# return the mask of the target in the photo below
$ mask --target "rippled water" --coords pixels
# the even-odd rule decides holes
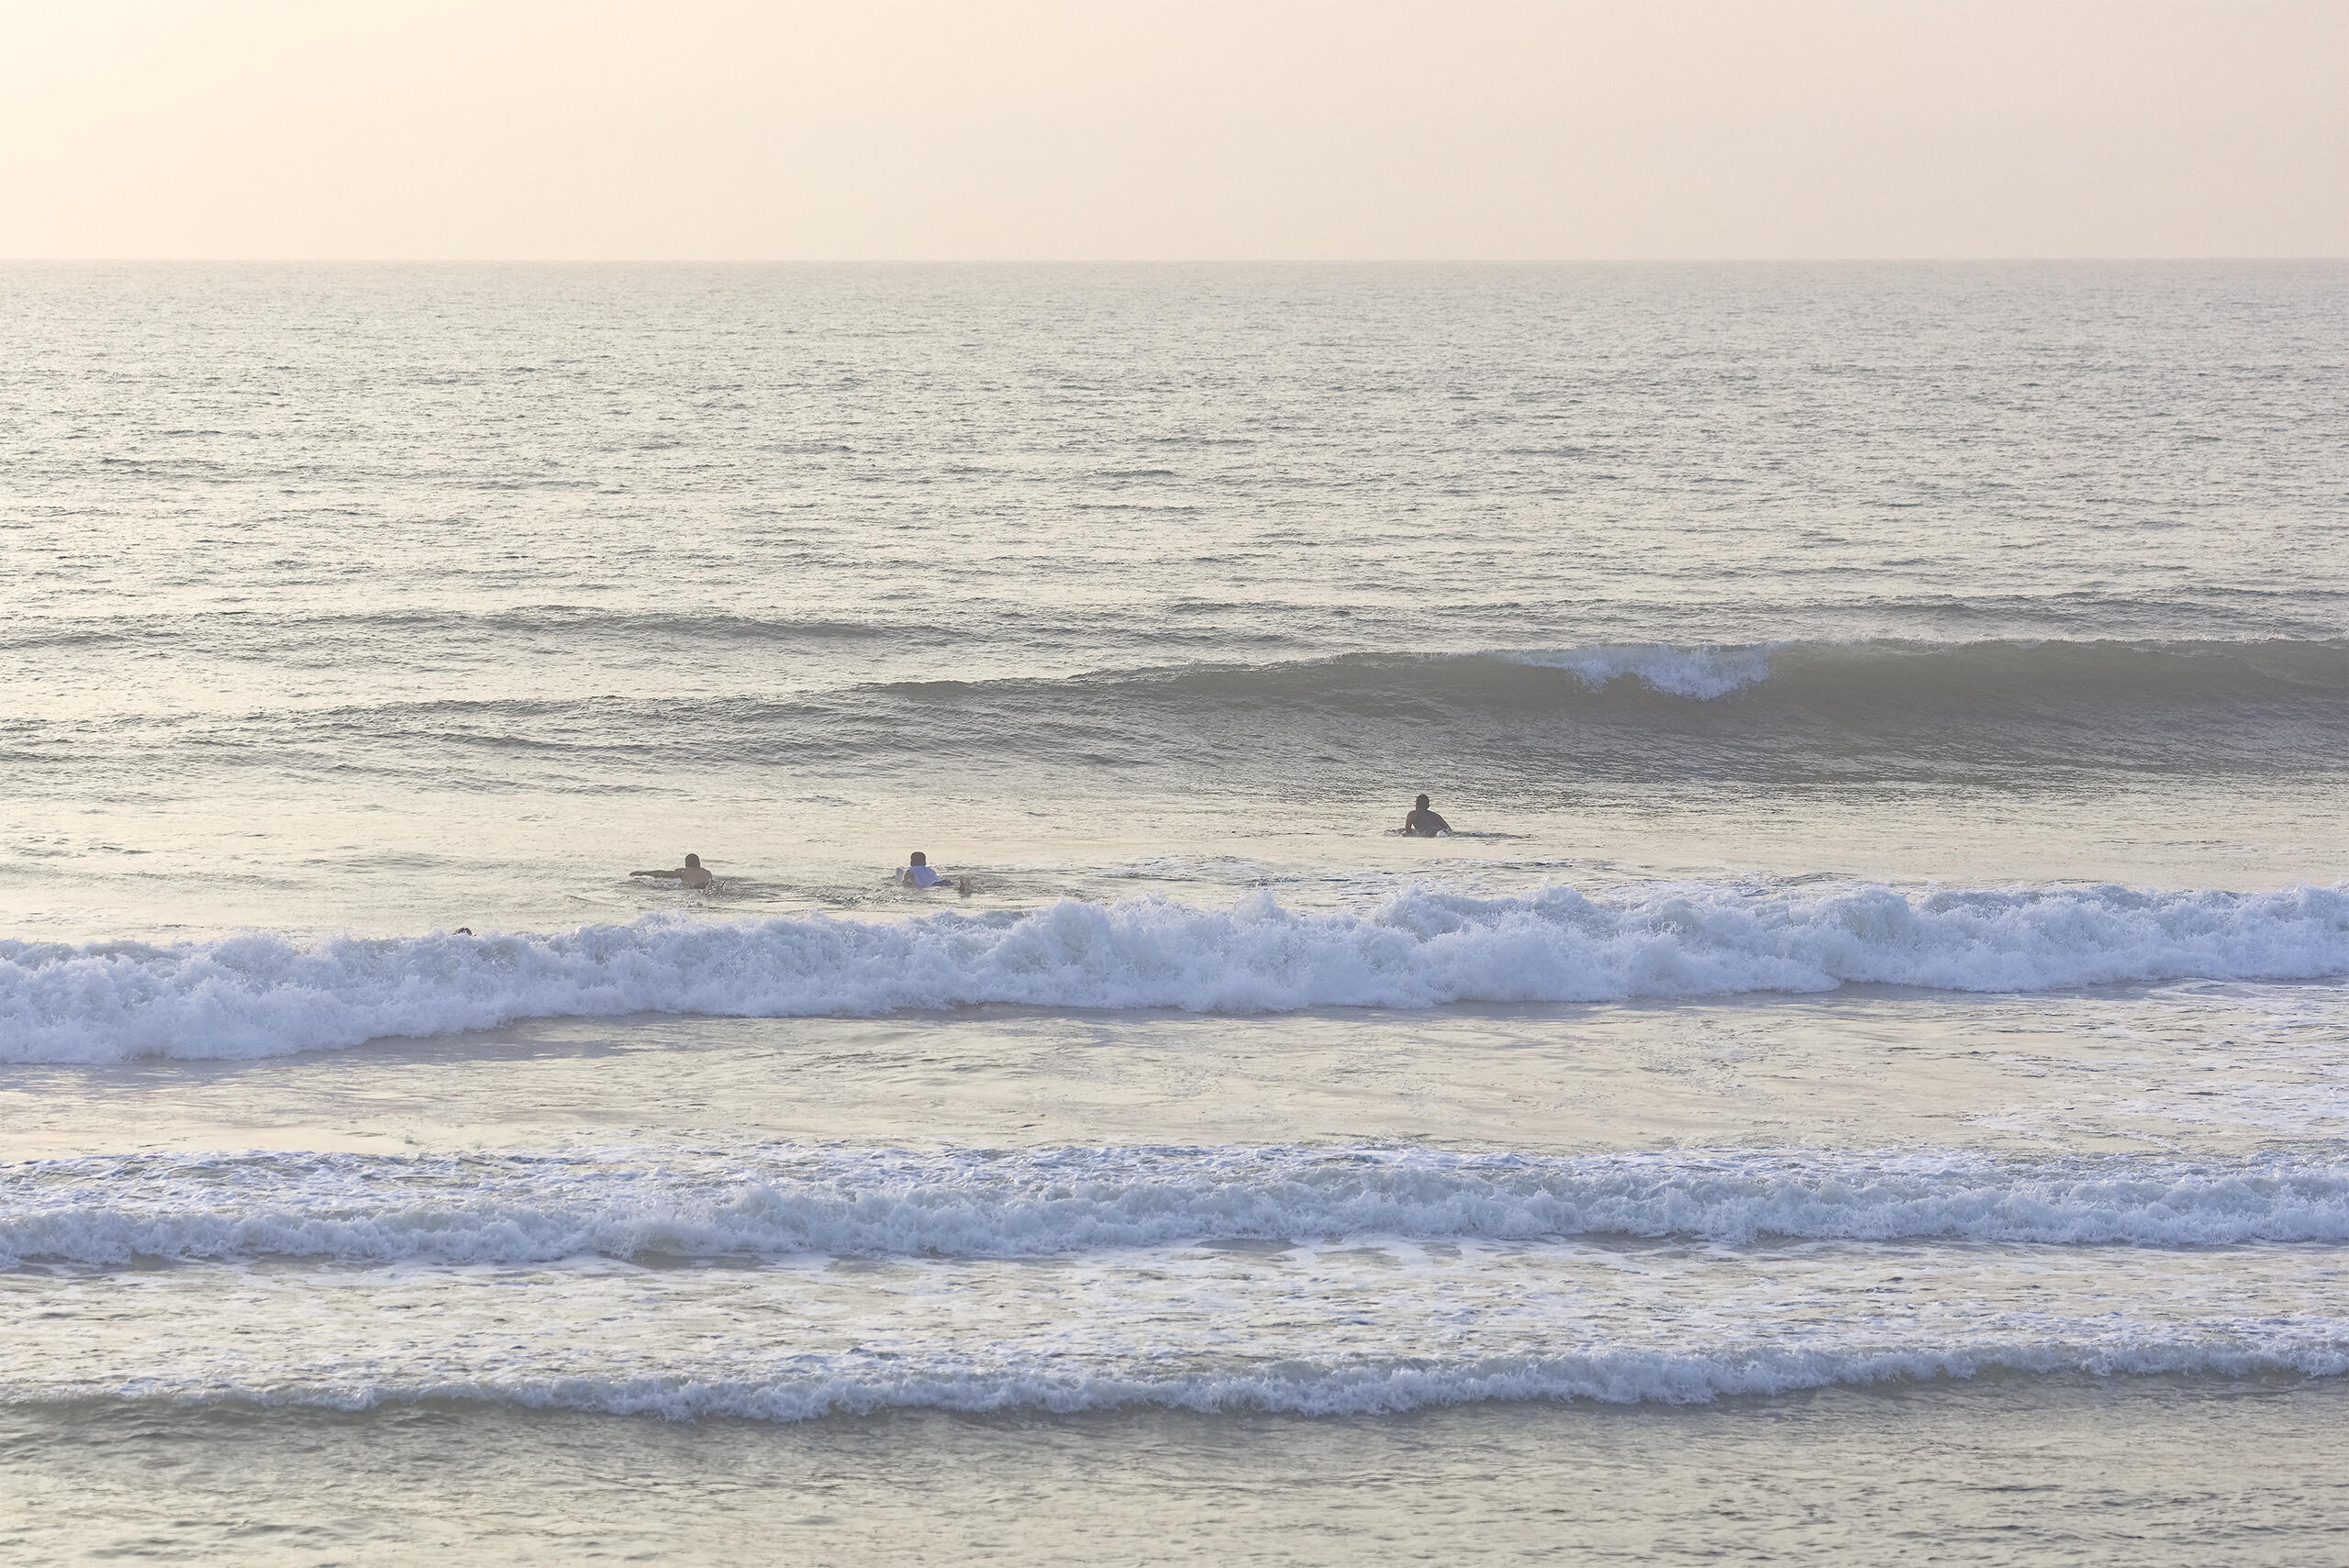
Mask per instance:
[[[35,266],[0,268],[0,1465],[24,1483],[0,1518],[11,1551],[394,1560],[476,1541],[554,1561],[653,1544],[743,1562],[783,1538],[841,1561],[922,1557],[909,1476],[956,1498],[952,1555],[1114,1556],[1301,1558],[1714,1549],[1676,1434],[1714,1444],[1760,1535],[1810,1562],[2103,1549],[2077,1510],[2097,1499],[2149,1562],[2290,1558],[2341,1521],[2316,1475],[2349,1352],[2343,1302],[2349,1017],[2349,269],[2239,265],[1020,269]],[[1786,1494],[1792,1454],[1851,1451],[1942,1510],[1946,1539],[1902,1534],[1854,1472]],[[2202,1470],[2190,1529],[2165,1455],[2181,1435],[2272,1462]],[[1997,1433],[2078,1459],[2019,1469],[1930,1433]],[[976,890],[920,895],[885,880],[916,847]],[[692,851],[720,878],[707,894],[629,878]],[[1394,830],[1422,790],[1456,830],[1430,841]],[[1072,1455],[1091,1444],[1148,1483],[1114,1486]],[[374,1479],[317,1459],[346,1447],[388,1457]]]

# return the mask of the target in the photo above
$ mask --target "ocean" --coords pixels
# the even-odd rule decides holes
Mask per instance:
[[[2349,264],[2206,263],[1521,266],[735,266],[7,264],[0,295],[0,1554],[11,1562],[1638,1562],[2274,1563],[2338,1556],[2349,1363]],[[970,893],[896,884],[917,849]],[[697,854],[715,886],[632,877]],[[1421,792],[1453,830],[1398,831]]]

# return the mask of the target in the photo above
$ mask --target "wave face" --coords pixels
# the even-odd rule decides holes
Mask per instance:
[[[850,778],[900,776],[909,758],[958,757],[992,773],[1042,767],[1090,779],[1197,778],[1205,756],[1220,782],[1286,796],[1300,784],[1352,795],[1371,756],[1384,773],[1512,791],[1601,783],[1656,789],[1698,781],[1776,785],[1903,783],[2014,788],[2104,774],[2328,774],[2349,754],[2349,640],[2260,641],[1776,641],[1735,645],[1611,644],[1466,653],[1358,653],[1292,662],[1111,669],[1071,676],[871,680],[844,669],[785,684],[755,670],[675,690],[615,692],[612,659],[546,675],[527,694],[484,698],[470,675],[441,672],[370,696],[316,706],[258,691],[233,715],[175,711],[127,715],[101,728],[28,716],[12,722],[0,754],[46,777],[60,767],[134,766],[168,774],[282,769],[289,759],[409,780],[496,764],[478,787],[516,788],[517,777],[607,791],[657,766],[665,750],[648,731],[689,727],[706,765],[786,755]],[[651,630],[625,622],[611,635],[645,637],[619,668],[702,668]],[[756,647],[760,622],[713,628],[694,620],[694,634]],[[852,627],[778,625],[775,633],[853,640]],[[930,665],[977,657],[943,644],[920,655]]]
[[[1785,644],[1742,647],[1643,645],[1586,648],[1552,653],[1528,653],[1510,656],[1509,662],[1570,672],[1588,688],[1602,689],[1619,681],[1635,684],[1663,695],[1713,700],[1768,680],[1773,659]]]
[[[1919,709],[1946,717],[2031,711],[2087,701],[2138,706],[2220,707],[2274,704],[2323,706],[2349,695],[2349,640],[2001,640],[1951,642],[1865,640],[1795,641],[1744,645],[1627,645],[1501,655],[1508,662],[1567,671],[1586,689],[1633,696],[1636,689],[1710,703],[1742,693],[1776,699],[1788,706],[1835,707],[1865,716],[1880,707]]]
[[[1375,738],[1380,752],[1453,757],[1498,751],[1560,777],[1966,775],[2021,776],[2119,768],[2161,772],[2320,771],[2338,766],[2336,749],[2349,742],[2349,643],[2342,640],[1928,642],[1880,640],[1709,645],[1630,644],[1425,657],[1353,655],[1318,662],[1107,673],[1065,681],[929,682],[880,688],[893,701],[918,705],[938,721],[958,714],[1019,746],[1030,731],[1074,737],[1098,752],[1126,750],[1106,720],[1147,738],[1219,735],[1253,750],[1284,750],[1280,735],[1331,730]]]
[[[1741,1151],[1547,1158],[1364,1149],[1272,1147],[949,1152],[629,1149],[582,1153],[401,1157],[326,1153],[164,1155],[38,1162],[0,1168],[0,1267],[302,1259],[327,1262],[522,1265],[595,1256],[625,1260],[840,1257],[1030,1258],[1223,1240],[1323,1241],[1382,1238],[1539,1242],[1594,1235],[1747,1244],[1760,1240],[2182,1246],[2349,1241],[2349,1165],[2267,1157],[2188,1162],[2127,1158],[2002,1162],[1969,1155],[1778,1155]]]
[[[307,945],[261,933],[173,946],[0,942],[0,1061],[98,1062],[144,1056],[261,1057],[396,1036],[432,1037],[540,1018],[664,1013],[727,1017],[863,1016],[984,1004],[1257,1013],[1328,1006],[1419,1008],[1455,1003],[1560,1003],[1827,991],[1852,983],[1965,991],[2035,991],[2126,982],[2317,979],[2349,974],[2349,885],[2301,885],[2272,893],[2149,892],[2113,887],[1906,892],[1880,885],[1753,891],[1714,884],[1652,884],[1598,898],[1558,887],[1527,897],[1482,899],[1416,888],[1365,913],[1295,913],[1257,894],[1223,911],[1152,898],[1108,906],[1070,900],[1029,912],[866,922],[822,916],[725,924],[661,917],[551,934],[336,940]]]

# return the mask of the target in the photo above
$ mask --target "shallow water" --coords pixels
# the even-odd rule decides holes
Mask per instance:
[[[2260,1563],[2327,1561],[2337,1540],[2343,1422],[2338,1384],[1990,1377],[1669,1407],[1490,1405],[1364,1420],[1125,1413],[1073,1418],[896,1416],[798,1425],[727,1421],[672,1424],[437,1404],[365,1415],[76,1407],[17,1408],[0,1419],[0,1449],[27,1492],[0,1544],[29,1556],[93,1547],[123,1556],[285,1562],[424,1560],[459,1551],[522,1562],[597,1561],[919,1562],[941,1561],[1304,1562],[1500,1561]]]
[[[2335,264],[2016,267],[1028,269],[13,267],[0,270],[0,653],[11,672],[0,737],[0,1545],[22,1557],[816,1561],[1779,1556],[1809,1562],[2313,1561],[2335,1527],[2349,1115],[2349,272]],[[885,878],[918,845],[977,891],[916,895]],[[705,895],[629,878],[693,850],[721,879]],[[1393,831],[1421,789],[1459,831],[1430,841]]]

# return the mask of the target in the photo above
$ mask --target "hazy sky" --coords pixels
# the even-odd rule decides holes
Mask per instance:
[[[596,0],[0,0],[0,256],[608,258],[1432,258],[2349,255],[2349,2],[2065,0],[1835,3],[1803,0],[1085,2],[1055,0],[600,3]]]

